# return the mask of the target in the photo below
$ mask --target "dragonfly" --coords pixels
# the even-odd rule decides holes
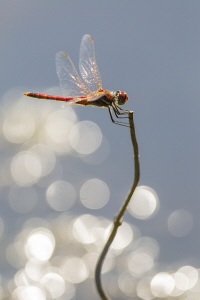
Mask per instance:
[[[119,125],[129,127],[128,123],[121,121],[120,119],[128,118],[129,111],[121,108],[120,106],[125,104],[128,100],[128,96],[127,93],[120,90],[113,92],[102,88],[102,82],[100,73],[97,65],[93,38],[89,34],[85,34],[82,39],[80,48],[79,59],[79,68],[81,76],[78,73],[72,61],[67,53],[63,52],[58,52],[56,55],[56,68],[63,96],[57,96],[33,92],[22,93],[26,96],[41,99],[63,101],[69,104],[83,105],[85,106],[90,105],[98,107],[107,108],[112,122]],[[117,119],[114,119],[114,114]]]

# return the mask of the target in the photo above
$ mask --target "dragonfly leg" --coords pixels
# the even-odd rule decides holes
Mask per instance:
[[[122,109],[121,107],[113,103],[117,110],[119,114],[123,115],[124,114],[128,114],[129,112],[129,110]],[[120,110],[124,112],[122,112],[118,111]]]
[[[114,120],[111,112],[111,108],[112,107],[108,106],[109,113],[110,115],[111,121],[115,124],[127,127],[130,127],[129,124],[130,123],[122,122]],[[114,109],[113,108],[114,114],[115,112],[116,117],[120,118],[116,113]]]
[[[128,114],[129,112],[128,110],[124,110],[120,107],[113,103],[112,102],[112,107],[116,117],[119,118],[128,118]],[[124,112],[120,112],[119,109],[123,111]],[[124,116],[125,115],[127,116]]]

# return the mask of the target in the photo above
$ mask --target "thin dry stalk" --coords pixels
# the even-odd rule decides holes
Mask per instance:
[[[134,180],[131,188],[128,195],[121,208],[116,216],[113,221],[113,227],[109,237],[100,255],[96,266],[95,273],[95,280],[97,289],[100,296],[102,300],[110,300],[110,298],[106,294],[102,286],[101,279],[101,272],[103,264],[104,261],[110,246],[114,239],[116,235],[117,231],[119,227],[122,223],[122,219],[127,207],[134,192],[138,184],[140,175],[139,157],[138,146],[136,136],[134,123],[133,118],[133,110],[128,113],[129,118],[130,132],[131,140],[133,148],[134,156]]]

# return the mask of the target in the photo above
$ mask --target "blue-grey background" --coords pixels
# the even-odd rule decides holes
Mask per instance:
[[[33,91],[38,92],[59,84],[55,68],[55,53],[60,50],[66,51],[77,67],[81,37],[86,33],[92,34],[95,44],[97,61],[101,74],[104,88],[112,90],[120,89],[128,93],[129,100],[124,108],[133,110],[140,153],[141,175],[140,184],[152,187],[158,195],[161,208],[153,218],[143,221],[136,220],[126,213],[125,220],[137,225],[143,235],[147,235],[156,239],[160,247],[159,260],[167,264],[181,261],[199,267],[200,230],[200,195],[199,191],[200,181],[200,26],[200,2],[196,0],[156,1],[131,0],[117,1],[43,0],[27,1],[1,0],[0,7],[0,93],[2,97],[8,89],[17,87],[22,92]],[[133,166],[132,151],[128,129],[111,124],[107,110],[87,107],[75,107],[80,120],[91,120],[98,124],[103,134],[110,142],[110,154],[106,162],[99,165],[88,165],[74,159],[70,163],[70,169],[65,169],[68,179],[77,177],[73,170],[81,169],[81,175],[98,177],[106,181],[110,188],[111,200],[109,206],[97,213],[110,219],[115,215],[132,183],[133,177]],[[185,209],[193,215],[194,226],[187,236],[178,239],[169,233],[167,226],[167,218],[176,209]],[[2,201],[1,215],[10,224],[14,223],[13,214],[5,204],[7,189],[2,187],[0,196]],[[49,214],[48,209],[40,211],[39,204],[31,215],[44,217]],[[8,146],[0,149],[2,153],[12,153],[12,143]],[[76,206],[76,213],[88,213],[84,207]],[[41,195],[41,206],[43,200]]]

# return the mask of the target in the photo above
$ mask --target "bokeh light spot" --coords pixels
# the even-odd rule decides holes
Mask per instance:
[[[154,258],[154,259],[158,257],[159,253],[159,246],[158,242],[154,239],[150,237],[146,236],[147,237],[141,237],[136,241],[135,246],[139,252],[144,252],[144,251]]]
[[[27,239],[27,241],[25,245],[25,252],[27,256],[29,259],[34,258],[39,261],[48,261],[53,253],[55,245],[55,239],[52,233],[48,230],[44,228],[37,228],[32,231],[29,235]]]
[[[66,278],[69,282],[74,283],[78,283],[82,282],[88,278],[89,272],[87,267],[83,259],[74,256],[70,256],[65,259],[61,267],[62,273],[65,279]]]
[[[136,290],[137,292],[138,297],[144,300],[151,300],[155,298],[154,295],[152,295],[149,279],[147,278],[143,278],[138,282]]]
[[[55,111],[50,114],[49,115],[46,120],[43,133],[41,134],[41,138],[45,139],[47,144],[57,153],[61,154],[70,153],[72,150],[71,145],[69,140],[69,136],[71,129],[74,125],[77,120],[77,118],[73,108],[69,107],[67,107],[64,109]]]
[[[35,184],[39,179],[41,175],[41,166],[40,161],[39,161],[37,156],[32,153],[28,151],[22,151],[15,155],[12,160],[11,165],[11,173],[13,178],[18,185],[25,186],[29,186]]]
[[[194,287],[198,280],[199,276],[197,269],[191,266],[184,266],[177,270],[177,271],[174,275],[176,286],[179,290],[184,291],[188,290]]]
[[[48,188],[46,192],[46,197],[47,201],[51,208],[57,211],[63,211],[67,210],[72,207],[75,202],[76,196],[76,192],[72,184],[66,181],[62,180],[58,181],[56,181],[51,184]]]
[[[12,108],[12,112],[9,113],[4,120],[3,125],[3,131],[5,138],[9,141],[13,143],[22,143],[31,138],[34,133],[35,127],[35,123],[31,113],[26,110],[23,109],[23,113],[16,108]]]
[[[99,127],[96,123],[89,121],[82,121],[73,126],[73,127],[70,134],[70,141],[73,148],[80,154],[88,155],[94,152],[98,149],[101,144],[102,140],[102,135],[101,131]]]
[[[123,293],[124,294],[128,296],[132,296],[132,298],[134,294],[135,295],[136,286],[136,282],[135,282],[134,278],[129,275],[125,274],[121,274],[119,277],[118,282],[119,288]]]
[[[91,215],[86,214],[81,216],[80,216],[74,221],[73,228],[73,234],[77,241],[78,241],[84,244],[90,244],[95,242],[96,241],[96,237],[94,233],[96,227],[98,222],[96,217]]]
[[[18,287],[13,291],[12,296],[12,300],[28,300],[26,299],[32,300],[36,300],[34,299],[41,300],[46,300],[46,296],[44,290],[39,287],[29,285],[31,286],[22,286]]]
[[[41,283],[45,289],[50,298],[56,299],[60,297],[64,294],[65,288],[65,284],[64,280],[59,274],[53,273],[52,272],[44,275],[41,281]]]
[[[154,265],[154,259],[152,255],[144,250],[142,251],[137,250],[132,253],[131,253],[127,259],[127,262],[128,268],[131,272],[133,274],[137,276],[149,271]]]
[[[180,210],[177,210],[172,213],[171,214],[168,219],[168,228],[171,234],[176,237],[183,237],[190,233],[190,232],[192,229],[194,223],[192,214],[186,210],[182,209],[178,209]]]
[[[140,186],[138,187],[137,187],[133,195],[129,205],[128,208],[129,213],[132,215],[136,218],[141,219],[146,219],[152,217],[152,216],[158,209],[159,204],[158,201],[158,197],[156,193],[152,188],[145,186]]]
[[[109,188],[105,182],[97,178],[93,178],[85,182],[82,186],[80,190],[80,199],[83,205],[91,209],[99,209],[106,205],[109,200],[110,194]]]
[[[115,238],[110,247],[112,249],[118,250],[123,249],[129,245],[133,238],[133,231],[131,227],[128,223],[124,222],[123,222],[121,226],[118,229],[117,234]],[[109,232],[110,234],[111,229],[113,226],[113,224],[109,225],[105,232],[105,236],[108,236]]]
[[[163,272],[156,274],[151,281],[151,288],[152,294],[156,297],[164,298],[165,297],[171,294],[174,288],[175,284],[173,277],[170,274]]]
[[[36,259],[32,258],[28,260],[25,266],[25,271],[28,278],[35,281],[41,281],[42,278],[44,274],[44,268],[48,262],[44,261],[45,262],[38,261],[40,260],[34,260]]]

